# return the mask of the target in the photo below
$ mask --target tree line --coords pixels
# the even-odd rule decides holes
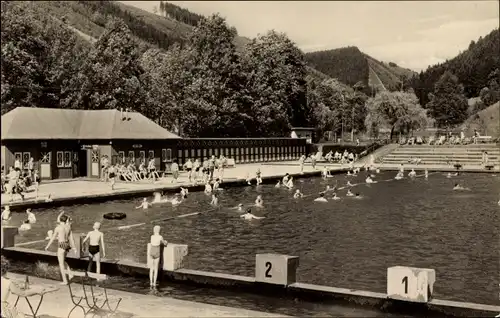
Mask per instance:
[[[167,16],[177,21],[193,26],[197,26],[198,24],[204,17],[201,15],[193,13],[188,10],[184,9],[172,4],[165,1],[160,1],[159,10],[162,15]]]
[[[142,113],[166,128],[187,137],[259,137],[286,136],[292,126],[313,127],[316,131],[316,137],[321,138],[329,132],[340,136],[342,132],[366,133],[376,137],[379,128],[389,128],[392,136],[395,132],[407,133],[426,126],[429,122],[428,113],[438,118],[449,111],[439,100],[450,99],[448,94],[455,94],[457,83],[453,76],[446,79],[446,85],[436,86],[434,109],[441,110],[434,112],[423,109],[413,91],[397,92],[383,92],[370,99],[364,92],[364,84],[360,81],[351,87],[331,78],[318,78],[307,71],[304,53],[284,34],[272,31],[253,39],[242,52],[237,51],[233,39],[237,33],[221,16],[215,15],[202,19],[183,45],[173,44],[166,50],[159,48],[143,49],[136,41],[128,25],[122,19],[112,19],[107,22],[105,31],[95,43],[85,42],[59,20],[37,12],[36,7],[23,3],[2,2],[1,67],[1,92],[2,114],[18,106],[87,109],[113,109],[128,108]]]

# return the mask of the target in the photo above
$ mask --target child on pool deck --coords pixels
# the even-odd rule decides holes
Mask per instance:
[[[94,257],[96,261],[96,273],[100,275],[100,263],[101,261],[100,248],[102,245],[102,257],[105,258],[105,248],[103,234],[100,230],[101,225],[100,222],[95,222],[93,227],[93,231],[88,232],[87,236],[85,238],[82,243],[84,244],[89,239],[89,260],[88,267],[87,271],[90,272],[92,267]]]
[[[148,257],[152,258],[151,259],[150,270],[149,278],[150,276],[150,287],[155,289],[158,273],[158,268],[161,254],[160,249],[162,243],[166,248],[167,243],[160,234],[161,227],[157,225],[153,229],[153,234],[150,239],[150,243],[148,246]]]

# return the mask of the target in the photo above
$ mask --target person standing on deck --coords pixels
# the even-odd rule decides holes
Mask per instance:
[[[201,164],[199,160],[200,159],[196,159],[193,165],[193,177],[194,183],[198,183],[197,182],[199,178],[200,168]]]
[[[222,182],[223,179],[225,166],[227,165],[227,160],[225,156],[221,154],[219,160],[219,168],[218,175],[219,173],[219,178]]]
[[[300,172],[303,173],[304,167],[304,163],[306,158],[305,155],[302,155],[299,160],[300,168]]]
[[[32,157],[30,157],[28,164],[28,169],[29,177],[33,179],[31,180],[35,180],[33,178],[34,162],[34,158]]]
[[[93,227],[93,231],[89,232],[83,241],[83,245],[89,239],[89,261],[87,271],[90,272],[92,267],[94,257],[96,261],[96,273],[100,275],[101,264],[101,260],[100,249],[102,245],[102,257],[105,258],[105,247],[104,243],[103,234],[100,230],[101,225],[100,222],[95,222]]]
[[[174,179],[170,182],[173,183],[177,183],[177,180],[179,176],[179,167],[177,163],[177,160],[173,160],[172,164],[171,165],[171,170],[173,178]]]
[[[68,283],[66,275],[68,272],[70,280],[72,277],[71,270],[69,266],[66,261],[66,257],[69,250],[72,249],[76,252],[76,249],[70,223],[71,219],[66,215],[62,211],[58,217],[58,224],[53,232],[53,234],[44,250],[47,250],[52,245],[53,241],[57,238],[58,242],[58,249],[57,254],[60,270],[62,277],[62,284],[67,285]]]
[[[213,154],[208,163],[209,167],[209,180],[212,181],[215,168],[215,157]]]
[[[316,167],[316,156],[315,154],[311,154],[311,159],[312,167],[315,171]]]
[[[151,259],[149,276],[150,278],[150,286],[152,289],[156,288],[156,284],[158,275],[158,270],[161,254],[161,245],[162,243],[165,249],[168,243],[163,238],[160,234],[160,226],[156,225],[153,229],[153,234],[150,238],[150,243],[148,246],[148,255]]]

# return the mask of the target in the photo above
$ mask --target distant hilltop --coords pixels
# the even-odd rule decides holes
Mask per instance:
[[[306,53],[306,60],[310,66],[332,77],[336,78],[340,81],[351,86],[361,81],[365,86],[377,90],[388,90],[392,91],[400,89],[403,81],[419,74],[409,69],[400,67],[394,63],[384,63],[360,51],[358,47],[352,46],[349,47]]]

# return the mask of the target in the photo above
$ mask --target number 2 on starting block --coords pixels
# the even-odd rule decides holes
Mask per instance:
[[[424,303],[429,301],[432,297],[433,287],[436,277],[435,270],[431,269],[397,266],[389,267],[387,271],[387,297],[393,299],[415,302],[419,302]]]

